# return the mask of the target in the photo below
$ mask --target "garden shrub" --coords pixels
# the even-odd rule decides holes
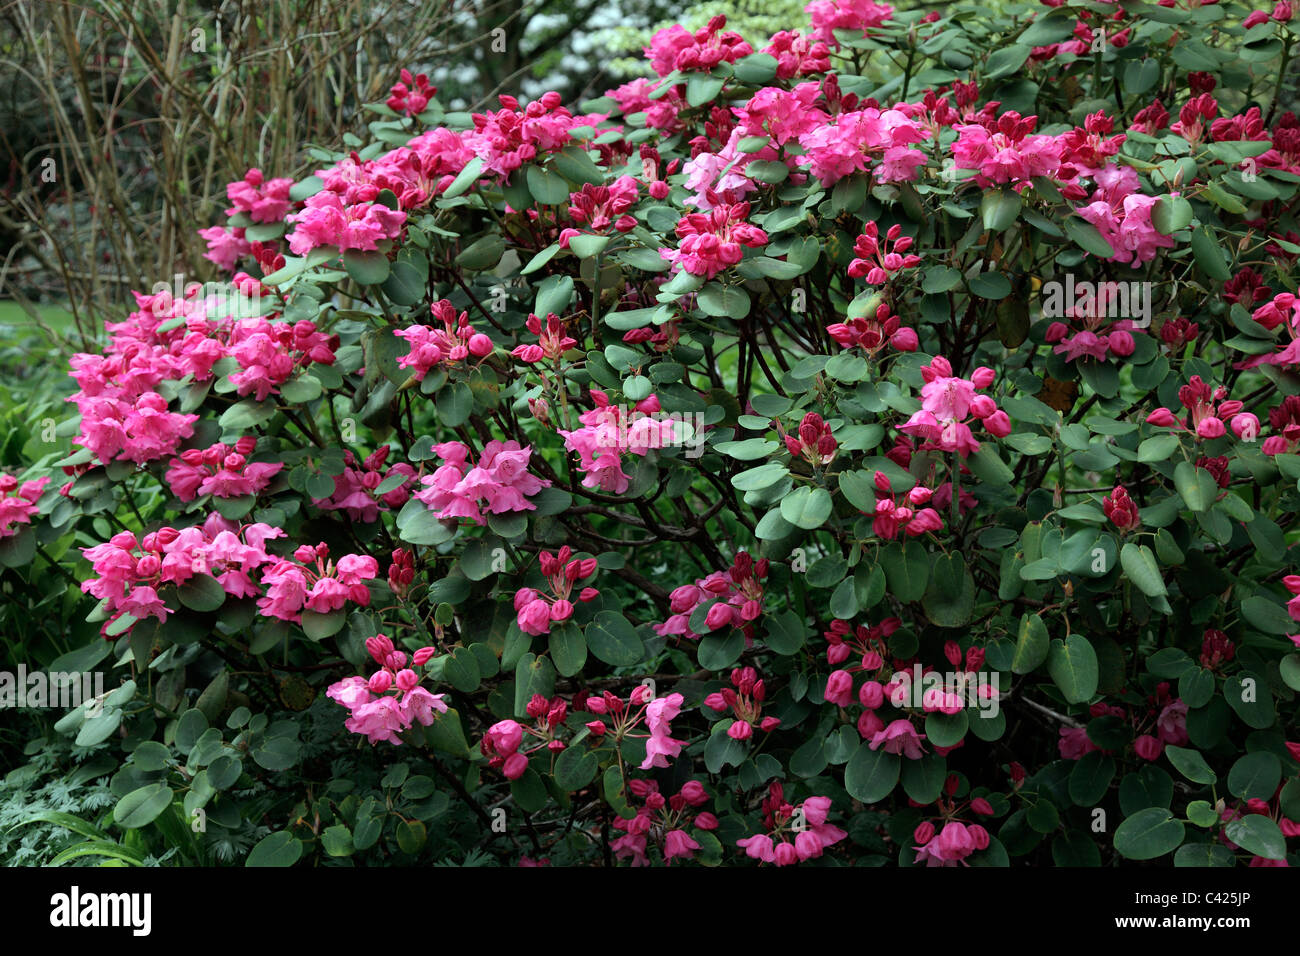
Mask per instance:
[[[49,665],[116,675],[95,714],[74,710],[53,729],[112,757],[114,806],[67,852],[253,864],[426,861],[579,864],[1099,865],[1150,860],[1182,866],[1287,865],[1300,822],[1300,745],[1293,741],[1300,660],[1296,509],[1300,462],[1300,320],[1295,294],[1300,131],[1286,69],[1297,31],[1287,2],[1261,14],[1238,3],[1063,3],[913,12],[863,0],[816,0],[788,31],[751,43],[715,17],[703,30],[663,29],[645,51],[654,74],[567,109],[555,94],[473,115],[445,111],[427,81],[405,74],[370,126],[374,138],[298,183],[257,169],[230,186],[228,219],[202,233],[230,282],[142,291],[99,353],[72,356],[76,435],[6,484],[0,531],[9,575],[46,575],[51,561],[82,583],[101,635]]]

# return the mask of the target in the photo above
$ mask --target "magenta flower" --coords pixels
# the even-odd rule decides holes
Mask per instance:
[[[909,719],[901,718],[893,721],[872,737],[869,743],[870,750],[878,750],[883,746],[886,753],[901,754],[910,759],[920,759],[923,755],[921,741],[925,739],[925,734],[918,734]]]

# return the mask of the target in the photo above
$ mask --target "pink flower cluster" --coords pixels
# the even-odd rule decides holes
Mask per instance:
[[[704,702],[710,709],[720,712],[730,710],[735,717],[725,733],[733,739],[744,742],[752,737],[755,727],[765,733],[770,733],[780,725],[780,719],[775,717],[762,717],[762,704],[766,695],[765,684],[753,667],[733,668],[730,677],[733,688],[725,687],[706,696]]]
[[[1032,133],[1037,123],[1037,117],[1023,117],[1015,111],[1008,111],[995,119],[954,126],[959,135],[951,148],[953,158],[959,169],[978,170],[975,182],[982,188],[1009,183],[1018,191],[1023,191],[1038,176],[1055,177],[1059,171],[1062,145],[1055,136]]]
[[[546,577],[550,593],[544,594],[533,588],[523,587],[517,590],[514,599],[518,626],[525,633],[532,635],[549,634],[551,622],[564,622],[573,616],[574,606],[569,598],[576,584],[596,574],[597,562],[595,558],[578,559],[573,557],[572,549],[565,545],[556,556],[545,550],[539,553],[540,572]],[[589,602],[599,595],[599,590],[586,586],[577,595],[579,602]]]
[[[785,801],[783,784],[773,780],[762,805],[764,832],[737,841],[737,845],[744,848],[748,857],[779,866],[786,866],[822,856],[826,848],[838,843],[848,835],[845,831],[826,822],[831,805],[830,797],[810,796],[797,807]]]
[[[192,501],[203,494],[219,498],[229,498],[260,494],[285,465],[279,462],[249,462],[248,457],[256,449],[257,439],[254,435],[240,438],[233,446],[218,443],[207,448],[186,450],[170,462],[165,479],[172,492],[183,502]]]
[[[539,362],[546,358],[557,361],[567,352],[575,348],[578,344],[577,340],[568,335],[564,322],[554,313],[548,313],[543,327],[542,321],[534,314],[529,315],[525,325],[529,332],[539,337],[539,343],[520,345],[513,349],[511,354],[522,361],[530,364]]]
[[[566,448],[579,454],[579,468],[584,474],[582,486],[622,495],[630,485],[630,479],[623,469],[622,456],[628,453],[643,457],[651,450],[672,446],[679,439],[673,419],[658,419],[651,417],[662,409],[658,399],[654,394],[636,403],[630,415],[624,407],[611,405],[604,391],[590,389],[594,407],[578,416],[581,428],[571,430],[557,429],[557,433],[564,438]]]
[[[527,500],[552,483],[546,479],[540,479],[527,471],[532,450],[513,441],[502,442],[494,439],[485,445],[476,465],[469,461],[470,448],[461,442],[443,442],[433,448],[443,463],[434,473],[420,479],[424,487],[414,495],[441,519],[467,518],[477,524],[485,524],[482,508],[493,514],[534,510],[536,506]]]
[[[1300,366],[1300,301],[1292,293],[1281,293],[1254,311],[1252,318],[1272,332],[1280,328],[1287,334],[1284,343],[1278,351],[1255,356],[1238,363],[1234,367],[1238,369],[1254,368],[1265,364],[1279,366]]]
[[[545,749],[554,754],[564,750],[567,744],[556,733],[563,726],[568,713],[568,704],[559,697],[549,699],[534,693],[524,710],[533,723],[527,727],[512,719],[501,720],[490,727],[480,742],[480,752],[489,759],[489,766],[500,769],[509,780],[517,780],[528,770],[528,755],[538,750]],[[526,749],[522,749],[525,734],[537,739],[537,743]]]
[[[872,220],[866,224],[863,232],[856,240],[854,250],[855,258],[849,263],[848,274],[855,278],[865,278],[867,285],[878,285],[887,283],[902,270],[915,268],[921,264],[921,258],[916,254],[906,254],[914,241],[913,237],[903,235],[901,225],[896,224],[888,228],[884,242],[878,239],[878,225]]]
[[[859,31],[861,36],[867,36],[872,28],[878,27],[893,16],[894,8],[888,4],[879,4],[869,0],[814,0],[803,8],[809,14],[814,36],[837,49],[841,46],[834,34],[834,30]]]
[[[388,637],[380,634],[365,641],[367,649],[380,668],[368,680],[357,675],[331,684],[326,695],[349,710],[345,726],[349,731],[367,737],[372,745],[381,741],[401,746],[400,735],[417,723],[427,726],[449,709],[442,694],[433,694],[421,686],[421,676],[412,668],[422,668],[436,653],[433,647],[422,647],[411,656],[409,668],[406,652],[396,649]]]
[[[888,345],[901,352],[915,352],[919,347],[919,338],[914,328],[901,325],[898,317],[892,314],[889,305],[882,303],[876,308],[874,316],[852,318],[843,323],[833,323],[827,327],[827,332],[844,349],[859,347],[873,357]]]
[[[1140,526],[1140,517],[1138,507],[1128,494],[1126,488],[1116,485],[1110,495],[1103,497],[1103,509],[1106,516],[1118,530],[1124,533],[1134,530]]]
[[[717,829],[718,819],[710,812],[696,810],[710,801],[702,783],[692,780],[684,784],[676,795],[666,798],[660,792],[656,781],[635,779],[628,782],[629,794],[644,802],[631,819],[615,818],[611,826],[625,834],[611,842],[610,846],[617,859],[630,859],[633,867],[649,866],[648,837],[654,836],[660,848],[665,862],[669,864],[675,859],[691,860],[701,846],[686,830],[690,825],[706,831]]]
[[[925,155],[912,146],[930,137],[931,133],[899,109],[881,110],[875,106],[856,111],[839,113],[833,124],[820,123],[798,137],[811,173],[826,187],[847,176],[871,170],[875,181],[883,183],[912,181],[917,178],[918,170],[925,162]]]
[[[803,416],[795,434],[785,434],[778,420],[776,424],[788,452],[797,460],[803,460],[814,466],[822,466],[830,464],[836,456],[839,444],[833,436],[831,426],[816,412],[808,412]]]
[[[30,524],[31,518],[38,510],[37,503],[50,479],[46,476],[20,483],[13,475],[0,475],[0,539],[10,537],[18,533],[18,526]]]
[[[287,220],[295,225],[294,231],[287,236],[290,250],[296,255],[304,256],[316,248],[331,247],[343,250],[376,251],[380,241],[399,237],[406,221],[406,212],[400,209],[392,209],[380,202],[374,201],[347,203],[339,193],[326,188],[307,199],[302,211],[288,215]]]
[[[1045,341],[1054,346],[1053,353],[1065,356],[1067,363],[1087,358],[1103,362],[1112,354],[1120,358],[1126,358],[1134,353],[1136,346],[1132,331],[1134,326],[1132,320],[1122,320],[1109,326],[1109,330],[1099,335],[1100,326],[1106,309],[1099,304],[1091,316],[1085,318],[1085,329],[1073,332],[1067,324],[1057,321],[1051,322],[1045,334]]]
[[[762,582],[768,574],[769,563],[767,558],[754,562],[747,552],[737,552],[731,568],[713,573],[691,584],[678,587],[669,595],[671,615],[666,621],[655,625],[655,632],[661,636],[678,635],[697,640],[700,636],[690,628],[690,619],[697,607],[706,602],[714,601],[706,616],[706,625],[711,632],[722,628],[743,627],[747,638],[752,638],[753,623],[762,613],[763,590]]]
[[[139,539],[129,531],[120,532],[105,543],[81,550],[96,575],[81,584],[82,591],[102,600],[109,615],[100,632],[105,634],[125,614],[137,621],[151,616],[162,622],[171,611],[157,593],[164,584],[183,585],[198,574],[212,575],[229,595],[239,598],[257,596],[260,592],[252,574],[278,560],[266,551],[265,542],[285,535],[282,530],[260,523],[241,526],[214,513],[202,525],[180,530],[166,526]],[[130,627],[113,629],[123,633]]]
[[[656,698],[648,684],[640,684],[631,692],[626,703],[619,697],[607,691],[597,695],[582,690],[574,699],[574,710],[585,710],[604,718],[587,722],[586,726],[593,736],[602,740],[607,736],[611,737],[614,746],[619,747],[625,739],[636,738],[646,740],[646,755],[640,768],[668,767],[667,758],[679,756],[684,743],[671,737],[672,729],[669,722],[679,714],[684,700],[683,694],[675,693]],[[632,733],[644,723],[648,733]]]
[[[983,826],[976,824],[968,824],[955,820],[950,820],[937,832],[934,824],[925,820],[915,828],[913,835],[916,842],[916,865],[924,861],[926,867],[968,865],[965,858],[977,851],[987,849],[990,843],[990,836]],[[980,800],[987,806],[991,809],[987,802]]]
[[[1235,400],[1225,400],[1228,392],[1224,386],[1213,389],[1196,374],[1178,392],[1180,401],[1190,414],[1190,420],[1186,423],[1167,408],[1161,406],[1149,414],[1146,420],[1148,424],[1192,432],[1199,439],[1216,439],[1226,434],[1224,420],[1228,419],[1235,434],[1244,439],[1249,435],[1251,441],[1258,434],[1259,422],[1254,414],[1242,412],[1243,404]]]
[[[730,204],[717,201],[708,212],[686,214],[677,224],[676,234],[680,241],[677,249],[663,248],[659,250],[661,257],[689,273],[711,279],[742,261],[744,247],[755,248],[765,245],[769,238],[762,229],[746,221],[751,206],[746,202]]]
[[[267,586],[265,595],[258,599],[258,607],[263,615],[300,624],[302,611],[307,610],[321,614],[337,611],[350,601],[363,607],[370,606],[370,592],[365,582],[378,575],[378,561],[369,555],[346,554],[336,562],[328,560],[329,547],[323,543],[314,547],[306,545],[298,547],[293,554],[294,560],[281,559],[262,573],[262,583]]]
[[[708,72],[723,62],[732,63],[754,51],[741,35],[732,31],[725,31],[726,17],[719,15],[711,18],[705,27],[692,33],[679,24],[659,30],[652,38],[649,46],[643,49],[657,75],[663,77],[675,71],[686,72]]]
[[[639,187],[636,178],[625,174],[608,186],[586,183],[580,191],[570,194],[569,216],[575,223],[586,227],[585,231],[591,234],[605,234],[611,227],[621,233],[630,232],[637,224],[636,218],[628,212],[637,203]],[[570,239],[585,233],[582,229],[567,227],[560,231],[559,244],[562,249],[568,249]]]
[[[1157,198],[1138,193],[1139,184],[1136,172],[1129,166],[1108,166],[1095,174],[1097,186],[1088,205],[1078,208],[1075,213],[1094,225],[1115,251],[1111,261],[1126,263],[1136,267],[1154,258],[1159,249],[1175,247],[1174,239],[1159,232],[1151,221],[1151,214]]]
[[[803,36],[796,31],[781,31],[773,35],[769,45],[762,51],[775,57],[778,62],[777,79],[787,80],[800,75],[813,75],[830,71],[829,48],[824,40]]]
[[[392,86],[386,104],[393,111],[409,116],[415,116],[423,112],[427,107],[429,102],[437,92],[437,88],[430,85],[427,75],[423,73],[412,75],[409,70],[403,68],[400,72],[400,81]]]
[[[134,294],[139,308],[122,322],[106,324],[111,337],[102,355],[80,354],[71,357],[72,373],[81,389],[69,399],[76,403],[82,418],[81,432],[76,439],[105,463],[120,458],[141,463],[177,454],[180,442],[192,436],[197,414],[172,413],[156,388],[162,381],[178,381],[190,376],[199,384],[213,380],[213,368],[222,358],[233,357],[239,368],[228,376],[239,393],[264,400],[299,369],[314,363],[333,364],[339,338],[319,332],[311,321],[273,322],[264,317],[235,319],[226,314],[208,315],[214,303],[194,289],[189,298],[175,298],[166,290],[153,295]],[[247,277],[234,283],[245,295],[260,296],[263,287]]]
[[[404,461],[383,470],[392,446],[384,445],[368,456],[358,465],[352,451],[345,452],[343,472],[333,477],[334,490],[328,499],[313,499],[313,504],[323,510],[343,510],[351,520],[369,524],[376,521],[380,512],[401,507],[409,499],[416,475],[415,469]],[[399,476],[404,480],[380,494],[379,489]]]
[[[394,331],[394,335],[405,340],[409,347],[408,353],[397,360],[400,368],[413,368],[415,379],[421,382],[433,367],[439,365],[451,366],[466,360],[470,356],[481,358],[491,353],[494,346],[488,335],[476,331],[469,323],[468,311],[457,314],[450,301],[443,299],[432,304],[430,310],[433,317],[442,323],[443,328],[422,324]]]
[[[232,206],[226,210],[227,217],[245,212],[253,223],[266,224],[280,222],[291,207],[289,192],[294,180],[287,178],[276,178],[265,180],[261,169],[253,168],[248,171],[243,179],[227,185],[227,195]]]
[[[918,484],[908,491],[901,502],[894,493],[890,479],[884,472],[876,471],[873,478],[876,500],[872,527],[874,535],[886,540],[894,540],[901,531],[912,537],[941,530],[944,525],[939,512],[927,506],[935,493],[930,489]]]
[[[1131,713],[1120,706],[1098,701],[1089,708],[1091,718],[1115,717],[1130,723],[1135,734],[1134,751],[1141,759],[1153,762],[1159,758],[1166,745],[1185,746],[1189,740],[1186,727],[1188,705],[1179,698],[1172,698],[1168,682],[1159,682],[1153,695],[1148,695],[1146,709],[1134,708]],[[1076,760],[1093,751],[1100,749],[1087,735],[1085,727],[1061,727],[1058,745],[1060,755],[1065,759]]]
[[[989,396],[975,393],[993,386],[996,376],[994,370],[983,366],[976,369],[969,380],[954,376],[950,363],[943,356],[937,356],[921,370],[925,384],[922,389],[922,406],[899,430],[924,440],[921,448],[934,448],[958,453],[963,459],[980,448],[967,422],[969,416],[979,419],[989,433],[997,437],[1004,437],[1011,432],[1010,419]]]

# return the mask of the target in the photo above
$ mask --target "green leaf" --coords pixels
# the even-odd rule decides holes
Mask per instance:
[[[610,241],[610,236],[582,235],[570,237],[569,248],[578,259],[591,259],[603,252]]]
[[[302,611],[302,625],[304,633],[309,639],[318,642],[336,634],[343,628],[347,620],[347,614],[345,610],[341,609],[327,613],[320,613],[308,610]]]
[[[1068,702],[1075,704],[1086,702],[1096,693],[1099,676],[1099,670],[1096,654],[1088,640],[1079,634],[1072,634],[1063,641],[1057,639],[1052,641],[1047,660],[1047,671]]]
[[[303,853],[303,843],[288,832],[282,830],[270,834],[258,842],[249,854],[245,862],[245,867],[289,867],[296,863]]]
[[[1285,838],[1279,827],[1271,818],[1258,814],[1250,814],[1242,818],[1231,821],[1226,825],[1224,833],[1227,839],[1249,852],[1266,859],[1280,860],[1285,859]]]
[[[1123,545],[1120,554],[1120,561],[1126,576],[1145,594],[1152,597],[1162,596],[1168,593],[1154,554],[1149,547],[1128,542]]]
[[[355,852],[355,848],[351,831],[346,825],[336,824],[325,829],[321,835],[321,841],[322,847],[329,856],[337,858],[350,856]]]
[[[1251,626],[1264,633],[1278,635],[1286,635],[1297,631],[1297,625],[1277,600],[1260,595],[1255,595],[1242,601],[1241,607],[1242,615]]]
[[[1282,765],[1277,755],[1267,751],[1258,751],[1241,756],[1233,765],[1229,772],[1227,784],[1230,793],[1244,800],[1257,799],[1268,801],[1273,797],[1282,779]]]
[[[1177,464],[1174,474],[1175,486],[1184,503],[1194,512],[1205,512],[1214,501],[1218,490],[1212,475],[1205,469],[1198,468],[1190,462],[1183,460]]]
[[[1151,860],[1171,852],[1181,844],[1185,834],[1185,827],[1167,808],[1151,807],[1140,811],[1122,822],[1116,830],[1114,837],[1114,847],[1122,856],[1132,860]]]
[[[945,747],[954,746],[964,738],[969,728],[970,719],[965,709],[950,715],[937,711],[929,713],[925,719],[925,732],[927,741],[936,746]]]
[[[464,270],[479,271],[495,267],[500,260],[506,248],[504,240],[497,234],[489,233],[464,248],[456,257],[456,264]]]
[[[1266,682],[1258,675],[1252,672],[1244,671],[1225,680],[1223,687],[1224,698],[1229,706],[1247,726],[1262,730],[1272,727],[1276,718],[1274,711],[1272,695]]]
[[[823,488],[811,488],[803,486],[781,500],[780,506],[781,516],[792,525],[808,530],[813,530],[822,526],[830,515],[833,508],[833,502],[829,492]]]
[[[1202,225],[1192,230],[1191,243],[1194,258],[1197,264],[1205,274],[1216,281],[1223,282],[1231,278],[1231,273],[1223,255],[1220,242],[1210,230],[1208,226]]]
[[[69,861],[87,856],[102,856],[120,860],[134,866],[143,866],[144,858],[140,853],[116,843],[105,841],[91,841],[74,845],[56,855],[48,864],[53,867],[58,867]]]
[[[1015,43],[1001,46],[994,49],[986,61],[983,75],[985,80],[992,80],[1011,75],[1021,69],[1024,65],[1032,51],[1030,47],[1021,43]]]
[[[922,545],[913,539],[904,543],[894,542],[881,551],[880,563],[884,567],[889,593],[902,602],[919,601],[925,593],[930,571],[930,558]]]
[[[1069,798],[1079,807],[1092,807],[1097,805],[1105,795],[1115,774],[1116,766],[1114,759],[1100,751],[1092,751],[1080,758],[1071,770],[1068,783]]]
[[[922,605],[929,619],[938,626],[951,628],[963,626],[971,620],[975,602],[975,582],[962,553],[956,551],[937,556],[932,568],[929,583]]]
[[[570,792],[580,790],[587,786],[594,780],[599,769],[599,761],[596,755],[582,746],[570,746],[561,752],[555,763],[554,780],[561,789]]]
[[[1116,253],[1114,249],[1094,225],[1075,215],[1067,215],[1061,223],[1067,235],[1082,249],[1102,259],[1113,259]]]
[[[1193,210],[1189,201],[1182,196],[1166,195],[1158,199],[1151,211],[1151,222],[1159,232],[1167,237],[1189,225],[1193,217]]]
[[[554,691],[555,669],[551,662],[545,657],[536,657],[531,651],[520,656],[515,669],[515,687],[514,714],[518,717],[524,715],[528,703],[536,693],[549,699]]]
[[[916,803],[924,805],[934,803],[941,796],[947,775],[946,758],[932,753],[915,760],[906,760],[901,763],[901,780],[905,793]]]
[[[562,177],[536,165],[529,165],[526,169],[525,175],[528,188],[532,196],[540,203],[553,206],[567,204],[571,192],[569,186]]]
[[[226,592],[220,583],[210,575],[205,573],[198,573],[178,587],[178,596],[184,606],[196,611],[205,612],[216,610],[222,606],[226,597]]]
[[[548,640],[548,645],[551,658],[558,673],[564,677],[572,677],[581,671],[587,656],[587,645],[582,629],[570,620],[559,624],[552,624]]]
[[[441,194],[440,198],[451,199],[461,195],[469,189],[477,180],[484,166],[482,158],[475,156],[465,165],[445,191]]]
[[[343,264],[349,276],[360,285],[377,285],[385,281],[390,273],[390,264],[386,254],[378,251],[365,251],[357,249],[348,249],[343,252]]]
[[[1173,745],[1166,745],[1165,752],[1171,764],[1187,779],[1195,783],[1208,784],[1213,784],[1217,782],[1217,775],[1198,751]]]
[[[591,653],[605,663],[615,666],[629,666],[640,662],[644,656],[644,644],[634,628],[621,613],[607,610],[599,612],[586,628],[586,644]]]
[[[1022,197],[1012,189],[992,190],[985,193],[981,203],[981,211],[984,228],[991,231],[1000,232],[1014,224],[1018,218],[1022,204]]]
[[[883,748],[873,751],[867,742],[863,741],[845,767],[845,788],[851,796],[865,804],[876,803],[888,796],[898,782],[902,765],[898,755],[885,752]]]
[[[165,782],[158,782],[138,788],[123,796],[114,807],[113,816],[114,821],[125,829],[137,829],[145,826],[152,822],[171,805],[172,791]]]
[[[18,823],[8,829],[12,830],[33,823],[47,823],[61,827],[93,840],[110,840],[111,836],[107,832],[92,824],[72,814],[53,810],[43,810],[26,817]]]
[[[1030,673],[1036,669],[1047,659],[1050,647],[1050,643],[1046,626],[1037,614],[1025,613],[1022,617],[1018,628],[1015,652],[1010,666],[1013,673],[1022,675]]]

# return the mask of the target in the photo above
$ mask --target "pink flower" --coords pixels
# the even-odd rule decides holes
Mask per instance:
[[[730,63],[753,52],[752,48],[738,33],[722,30],[726,23],[726,17],[719,15],[711,18],[705,28],[692,33],[680,25],[674,25],[657,32],[644,52],[656,73],[662,77],[674,71],[689,72],[697,71],[708,72],[723,62]]]
[[[980,445],[966,422],[970,416],[983,420],[988,431],[999,437],[1009,433],[1010,421],[991,400],[977,400],[976,389],[989,387],[993,382],[977,370],[980,381],[988,381],[987,385],[953,376],[950,364],[941,356],[936,356],[928,366],[923,366],[922,408],[911,416],[899,430],[924,439],[928,444],[921,447],[936,447],[946,451],[955,451],[963,458],[978,450]]]
[[[1144,734],[1138,737],[1135,742],[1135,750],[1138,756],[1145,760],[1152,761],[1158,759],[1164,748],[1164,742],[1158,738],[1151,735]]]
[[[687,272],[710,279],[740,262],[743,257],[743,247],[758,248],[768,242],[767,234],[761,229],[745,221],[751,207],[745,202],[731,204],[718,202],[707,212],[686,214],[677,224],[676,233],[680,241],[677,249],[659,249],[662,259],[678,265]]]
[[[918,734],[909,720],[902,718],[893,721],[871,739],[869,743],[870,750],[878,750],[883,746],[886,753],[902,754],[909,759],[920,759],[923,755],[921,741],[925,739],[925,734]]]
[[[30,524],[32,516],[38,512],[37,503],[50,479],[46,477],[30,480],[19,485],[17,479],[9,475],[0,475],[0,539],[12,536],[18,532],[18,525]]]
[[[824,698],[828,702],[833,703],[841,707],[849,706],[852,699],[852,677],[847,671],[837,670],[831,673],[828,678]]]
[[[523,727],[516,720],[506,719],[493,724],[488,730],[484,739],[484,745],[489,748],[490,752],[503,756],[507,756],[516,752],[522,743],[523,737]]]
[[[1137,506],[1128,495],[1126,489],[1121,486],[1116,486],[1110,495],[1103,498],[1103,509],[1106,515],[1119,531],[1126,532],[1136,529],[1140,524],[1139,510]]]
[[[405,224],[407,214],[399,209],[392,209],[378,202],[346,203],[340,194],[327,188],[306,199],[304,210],[284,217],[296,227],[286,238],[294,255],[303,256],[319,247],[335,247],[341,250],[355,249],[363,251],[375,251],[380,241],[397,237]]]
[[[1157,719],[1157,732],[1161,741],[1178,746],[1185,746],[1189,739],[1186,724],[1188,705],[1180,699],[1175,699],[1163,708]]]
[[[965,858],[978,849],[975,835],[970,831],[983,829],[976,826],[968,826],[958,821],[949,821],[939,833],[921,846],[917,846],[916,864],[925,861],[927,867],[965,865]]]
[[[979,170],[975,183],[984,188],[999,184],[1010,183],[1020,192],[1037,176],[1055,178],[1059,168],[1062,145],[1056,137],[1032,133],[1037,123],[1037,117],[1021,117],[1016,111],[1008,111],[995,119],[988,119],[987,125],[975,124],[957,125],[958,139],[952,146],[953,159],[959,169]]]
[[[700,850],[700,844],[684,831],[679,829],[669,830],[665,836],[664,851],[664,857],[667,862],[676,858],[691,859],[696,851]]]
[[[1060,754],[1064,759],[1077,760],[1086,754],[1098,749],[1088,736],[1084,728],[1061,727],[1059,734],[1058,748]]]
[[[669,722],[679,713],[684,700],[683,694],[674,693],[664,697],[655,699],[647,705],[646,722],[650,735],[646,742],[646,757],[641,765],[641,769],[669,766],[667,758],[676,758],[680,753],[685,742],[672,739]]]
[[[879,4],[869,0],[814,0],[803,8],[809,14],[814,36],[839,50],[840,44],[834,33],[835,30],[861,31],[861,36],[867,36],[871,29],[879,26],[892,17],[894,9],[890,4]]]

